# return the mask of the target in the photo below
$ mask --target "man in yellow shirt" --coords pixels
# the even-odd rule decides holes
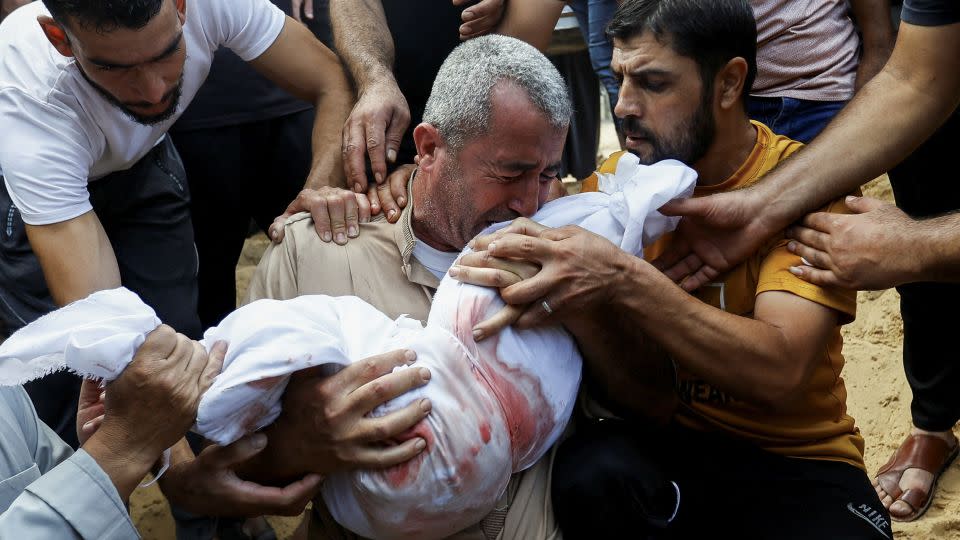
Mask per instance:
[[[738,538],[891,538],[890,520],[864,470],[862,438],[847,411],[840,326],[855,318],[855,292],[812,285],[794,275],[802,260],[788,251],[782,234],[767,243],[746,261],[690,296],[646,261],[630,256],[604,239],[574,226],[549,230],[528,220],[519,220],[502,233],[474,241],[477,252],[450,271],[465,281],[501,287],[503,298],[512,306],[525,306],[517,325],[562,322],[575,336],[594,335],[580,346],[590,349],[599,334],[618,344],[620,354],[586,354],[585,392],[619,417],[601,422],[581,419],[576,434],[562,444],[554,465],[553,503],[565,537],[661,536],[689,538],[728,533]],[[746,187],[802,146],[749,119],[743,105],[755,73],[756,26],[747,0],[628,0],[621,5],[607,30],[614,39],[613,71],[622,80],[617,115],[622,118],[628,149],[645,164],[671,158],[687,163],[699,173],[696,196]],[[653,410],[663,410],[663,400],[653,400],[643,381],[672,363],[676,373],[676,407],[663,427],[650,422]],[[645,251],[649,261],[671,243],[666,236]],[[539,266],[539,271],[518,270],[517,259]],[[618,154],[601,166],[601,173],[614,171]],[[483,323],[475,331],[488,336],[498,325]],[[847,208],[838,201],[827,210],[842,213]],[[585,183],[585,189],[597,189],[595,176]]]

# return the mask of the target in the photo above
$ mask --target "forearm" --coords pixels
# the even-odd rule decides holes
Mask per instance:
[[[845,194],[885,172],[901,161],[940,126],[956,107],[960,98],[960,70],[956,69],[955,57],[960,51],[960,38],[953,26],[922,28],[904,24],[892,57],[881,72],[869,82],[814,141],[769,174],[755,188],[771,230],[781,230],[805,213]]]
[[[396,85],[392,71],[394,60],[394,44],[380,0],[330,0],[330,21],[337,50],[353,79],[360,94],[370,85],[383,81],[389,81]]]
[[[850,0],[851,8],[855,22],[860,31],[864,51],[879,52],[885,52],[887,58],[893,47],[895,39],[889,8],[890,0]]]
[[[675,374],[672,362],[659,346],[635,329],[620,323],[619,318],[612,313],[591,315],[566,323],[566,327],[576,339],[584,359],[584,385],[590,397],[609,407],[618,415],[629,417],[635,416],[660,422],[667,422],[672,415],[678,402],[675,387]]]
[[[552,38],[553,31],[564,5],[563,0],[510,0],[507,4],[503,19],[496,29],[496,33],[521,39],[543,51],[548,47]]]
[[[633,258],[622,273],[613,308],[622,316],[627,326],[635,328],[658,343],[682,369],[711,383],[738,398],[758,404],[782,406],[797,389],[805,376],[805,362],[792,356],[792,349],[783,334],[774,326],[761,321],[724,312],[689,295],[650,265],[638,259]]]
[[[323,186],[346,187],[346,179],[343,172],[341,145],[341,130],[350,112],[354,101],[345,73],[340,69],[330,69],[325,92],[315,99],[315,117],[312,135],[312,148],[313,156],[311,170],[305,183],[305,188],[316,189]],[[332,63],[339,65],[334,54],[325,48],[322,53],[330,56]]]
[[[122,284],[116,257],[107,236],[94,212],[90,212],[62,223],[39,226],[27,226],[26,231],[32,247],[38,258],[49,290],[55,302],[61,306],[83,298],[96,291],[118,287]]]

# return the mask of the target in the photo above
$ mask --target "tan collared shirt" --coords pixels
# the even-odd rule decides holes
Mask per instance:
[[[369,223],[360,223],[360,235],[342,246],[321,240],[315,230],[309,213],[301,213],[290,218],[285,225],[285,237],[281,244],[268,246],[250,284],[245,303],[263,298],[288,299],[302,295],[321,294],[332,296],[352,295],[361,298],[393,319],[403,314],[426,322],[434,292],[440,281],[412,255],[416,240],[411,226],[412,207],[410,203],[395,225],[380,216]]]

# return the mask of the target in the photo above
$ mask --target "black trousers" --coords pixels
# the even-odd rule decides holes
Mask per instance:
[[[954,310],[960,300],[960,284],[921,282],[903,285],[897,289],[901,296],[901,312],[904,328],[903,360],[905,373],[913,394],[911,409],[914,424],[919,428],[934,431],[950,430],[960,418],[960,354],[953,348],[952,333],[956,330]],[[960,177],[951,159],[960,138],[960,110],[957,110],[939,130],[910,156],[889,173],[897,205],[911,216],[920,218],[940,215],[948,212],[960,210]]]
[[[168,137],[128,170],[116,172],[90,183],[88,188],[93,209],[104,228],[117,258],[122,284],[136,293],[157,312],[159,318],[182,333],[195,338],[200,338],[201,328],[197,312],[197,259],[189,210],[190,194],[182,164]],[[20,213],[11,200],[4,184],[0,181],[0,212],[5,217],[0,239],[0,335],[5,336],[55,308],[38,261],[30,248]],[[40,417],[66,441],[76,446],[75,419],[80,379],[62,371],[26,385]]]
[[[694,432],[678,427],[659,429],[609,419],[597,424],[578,424],[575,435],[561,444],[554,463],[552,479],[552,505],[565,539],[620,538],[856,539],[892,539],[889,518],[864,471],[847,463],[782,457],[725,437]]]
[[[252,220],[265,232],[275,217],[281,214],[302,188],[310,169],[312,159],[311,144],[314,110],[310,109],[272,119],[232,126],[176,132],[174,142],[182,157],[193,198],[191,209],[199,261],[199,312],[204,328],[216,325],[237,306],[236,267]]]

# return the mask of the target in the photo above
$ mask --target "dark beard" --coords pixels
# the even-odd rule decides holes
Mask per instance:
[[[77,63],[77,68],[89,84],[108,102],[122,111],[130,119],[140,124],[150,126],[161,123],[171,118],[176,112],[181,98],[184,79],[182,74],[175,87],[168,92],[161,101],[170,100],[170,106],[161,113],[154,115],[145,115],[137,113],[129,108],[122,102],[104,88],[93,81]]]
[[[630,150],[640,158],[641,163],[648,165],[667,159],[675,159],[687,165],[691,166],[705,155],[712,144],[716,134],[716,130],[710,98],[712,92],[704,91],[700,104],[692,117],[684,121],[675,132],[680,134],[675,140],[663,140],[641,125],[636,117],[630,116],[623,119],[623,128],[625,132],[645,138],[651,144],[653,151],[649,158],[645,158]]]

